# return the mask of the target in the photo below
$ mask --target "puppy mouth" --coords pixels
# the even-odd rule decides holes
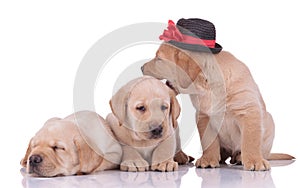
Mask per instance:
[[[31,165],[30,164],[28,173],[32,175],[33,176],[39,177],[43,177],[46,175],[43,175],[43,174],[40,170],[38,166],[33,166]]]
[[[158,135],[151,135],[150,139],[158,139],[162,137],[162,134]]]
[[[57,173],[56,174],[54,173],[52,174],[51,172],[50,174],[46,172],[38,166],[29,166],[29,172],[28,172],[31,176],[36,177],[56,177],[63,176],[63,174]]]
[[[167,80],[166,83],[166,85],[176,93],[176,96],[179,92],[169,80]]]

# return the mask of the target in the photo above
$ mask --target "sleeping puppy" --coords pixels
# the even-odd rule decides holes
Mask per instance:
[[[153,76],[159,79],[168,79],[167,84],[178,93],[189,94],[194,107],[196,108],[196,121],[203,151],[203,156],[195,162],[197,167],[218,167],[220,161],[223,162],[230,156],[233,163],[242,163],[245,170],[267,170],[271,168],[267,159],[291,159],[294,157],[284,154],[270,154],[274,136],[274,123],[272,117],[266,110],[265,104],[258,88],[252,77],[248,68],[240,61],[228,52],[222,51],[218,54],[214,54],[203,52],[196,52],[180,49],[168,43],[163,43],[159,48],[154,59],[147,63],[142,68],[143,74]]]
[[[180,113],[180,107],[176,99],[174,92],[170,89],[162,82],[152,77],[146,76],[132,80],[125,85],[114,95],[110,101],[111,108],[113,113],[109,114],[106,119],[119,142],[121,143],[123,151],[123,156],[120,168],[124,171],[146,171],[150,169],[160,171],[174,171],[178,169],[178,163],[173,160],[176,151],[180,150],[180,144],[176,137],[179,139],[178,134],[177,123],[177,119]],[[184,154],[183,152],[179,152],[180,154]]]
[[[63,175],[88,174],[98,171],[117,168],[118,160],[120,161],[122,155],[120,146],[111,139],[112,134],[103,119],[99,115],[94,112],[86,111],[82,111],[71,115],[63,119],[57,118],[49,119],[30,141],[28,148],[24,157],[21,161],[21,165],[26,168],[26,172],[34,176],[51,177]],[[98,138],[95,142],[93,134],[89,132],[100,132],[100,134],[96,134]],[[99,141],[106,144],[109,149],[98,145]]]

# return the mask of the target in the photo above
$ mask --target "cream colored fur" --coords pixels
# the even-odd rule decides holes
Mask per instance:
[[[82,111],[71,115],[63,119],[59,118],[53,118],[49,119],[30,141],[25,156],[21,161],[21,165],[26,168],[26,172],[34,176],[40,176],[49,177],[65,175],[87,174],[99,171],[118,168],[118,161],[120,161],[122,155],[121,146],[111,140],[112,133],[108,128],[103,118],[94,112],[86,111]],[[92,130],[99,130],[104,132],[97,132],[98,137],[96,141],[92,140],[91,132],[87,131],[80,132],[88,127]],[[100,140],[101,143],[108,145],[98,148],[96,143]],[[104,149],[109,146],[110,149]]]
[[[122,145],[123,151],[123,158],[121,164],[121,170],[128,171],[146,171],[150,169],[152,170],[165,171],[173,171],[178,169],[178,164],[173,159],[175,155],[177,145],[175,128],[177,127],[177,122],[176,120],[180,112],[180,108],[173,91],[160,81],[152,77],[144,76],[131,81],[122,87],[112,98],[110,102],[111,108],[113,113],[109,114],[106,119],[115,135]],[[161,127],[161,134],[153,134],[153,130],[159,127]]]
[[[228,157],[232,157],[232,162],[237,163],[242,162],[245,170],[269,170],[270,166],[267,160],[270,156],[274,135],[274,123],[271,115],[267,112],[266,107],[259,90],[247,66],[240,61],[228,52],[222,51],[217,54],[212,54],[201,52],[193,52],[180,49],[167,43],[163,43],[158,50],[154,59],[144,65],[142,68],[144,74],[153,76],[159,79],[167,79],[170,86],[178,93],[189,94],[192,102],[196,110],[196,121],[201,141],[203,152],[202,157],[197,160],[196,167],[218,167],[220,162],[224,162]],[[283,154],[279,159],[291,159],[294,157]]]

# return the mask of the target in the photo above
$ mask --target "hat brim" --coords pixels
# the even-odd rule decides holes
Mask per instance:
[[[222,49],[222,46],[217,43],[215,43],[215,48],[208,48],[207,46],[192,44],[188,44],[172,40],[171,40],[167,42],[179,48],[181,48],[187,50],[201,52],[206,52],[215,54],[219,53]]]

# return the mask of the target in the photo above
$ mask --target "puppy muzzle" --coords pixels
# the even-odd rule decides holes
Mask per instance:
[[[43,161],[43,158],[39,155],[35,154],[37,155],[33,155],[29,157],[29,161],[28,168],[27,170],[29,174],[31,174],[35,173],[39,175],[40,173],[39,174],[39,169]]]
[[[151,138],[153,139],[157,139],[162,137],[163,129],[162,125],[159,125],[159,126],[155,128],[150,131],[151,133]]]

